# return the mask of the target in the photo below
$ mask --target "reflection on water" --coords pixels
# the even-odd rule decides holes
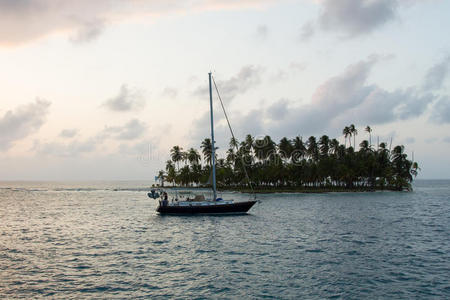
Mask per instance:
[[[34,183],[0,182],[0,298],[9,297],[35,298],[45,296],[55,298],[79,298],[83,297],[130,298],[166,297],[181,298],[287,298],[393,298],[397,299],[424,298],[449,298],[450,250],[450,181],[417,181],[414,193],[375,192],[369,193],[259,195],[260,202],[246,216],[160,216],[155,213],[156,202],[146,197],[146,182]],[[247,201],[248,196],[235,193],[224,195]]]

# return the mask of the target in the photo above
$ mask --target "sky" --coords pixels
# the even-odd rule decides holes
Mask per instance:
[[[369,138],[364,129],[368,124],[372,129],[372,143],[385,142],[404,146],[409,158],[413,156],[421,168],[419,179],[450,179],[450,39],[448,33],[450,26],[450,1],[440,0],[99,0],[0,0],[0,180],[153,180],[158,170],[163,169],[173,145],[199,148],[201,141],[210,134],[209,113],[208,72],[212,71],[237,138],[241,139],[247,134],[258,136],[270,135],[274,139],[328,135],[343,142],[342,129],[352,123],[358,128],[357,143]],[[215,118],[216,138],[220,152],[227,148],[230,137],[219,103],[215,100]]]

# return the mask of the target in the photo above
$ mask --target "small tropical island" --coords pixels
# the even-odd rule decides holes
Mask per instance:
[[[334,138],[330,139],[326,134],[320,137],[310,136],[305,142],[299,135],[291,139],[284,137],[277,143],[269,136],[255,137],[249,134],[240,142],[231,137],[225,157],[216,157],[217,187],[221,190],[268,193],[273,192],[299,192],[308,193],[389,190],[396,191],[412,191],[411,184],[420,169],[417,162],[408,159],[403,145],[392,146],[386,142],[378,142],[372,145],[372,130],[370,126],[364,127],[369,139],[361,141],[356,150],[356,136],[358,132],[354,124],[343,128],[344,145]],[[170,159],[166,163],[165,170],[160,170],[158,176],[161,187],[166,182],[175,187],[203,188],[210,186],[210,180],[212,156],[212,144],[210,138],[205,138],[200,145],[202,156],[197,149],[191,148],[185,151],[179,146],[174,146],[170,151]]]

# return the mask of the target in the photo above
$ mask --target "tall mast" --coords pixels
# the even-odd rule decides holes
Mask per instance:
[[[212,93],[212,84],[211,77],[212,75],[210,71],[209,74],[209,83],[210,103],[210,109],[211,127],[211,131],[212,157],[212,175],[213,195],[213,200],[215,201],[217,197],[216,186],[216,172],[215,151],[215,146],[214,133],[213,114]]]

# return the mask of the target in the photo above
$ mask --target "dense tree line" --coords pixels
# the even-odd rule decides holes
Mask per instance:
[[[231,138],[225,157],[216,157],[217,186],[222,187],[243,187],[248,184],[244,170],[244,166],[254,187],[261,189],[273,187],[280,188],[293,188],[386,189],[400,190],[410,189],[410,184],[419,170],[417,163],[407,159],[403,146],[396,146],[392,148],[383,142],[376,145],[372,144],[371,128],[367,126],[365,130],[369,136],[369,140],[363,140],[359,145],[359,150],[355,150],[357,130],[353,124],[344,128],[343,133],[345,142],[343,146],[337,139],[331,139],[325,134],[318,139],[312,136],[305,140],[298,136],[292,139],[284,137],[277,143],[269,136],[258,138],[248,135],[241,143]],[[180,186],[206,186],[210,180],[212,153],[212,144],[210,139],[206,137],[200,145],[202,156],[198,150],[191,148],[185,151],[179,146],[174,146],[170,151],[171,159],[167,161],[165,170],[159,171],[159,177],[162,183],[166,182]]]

